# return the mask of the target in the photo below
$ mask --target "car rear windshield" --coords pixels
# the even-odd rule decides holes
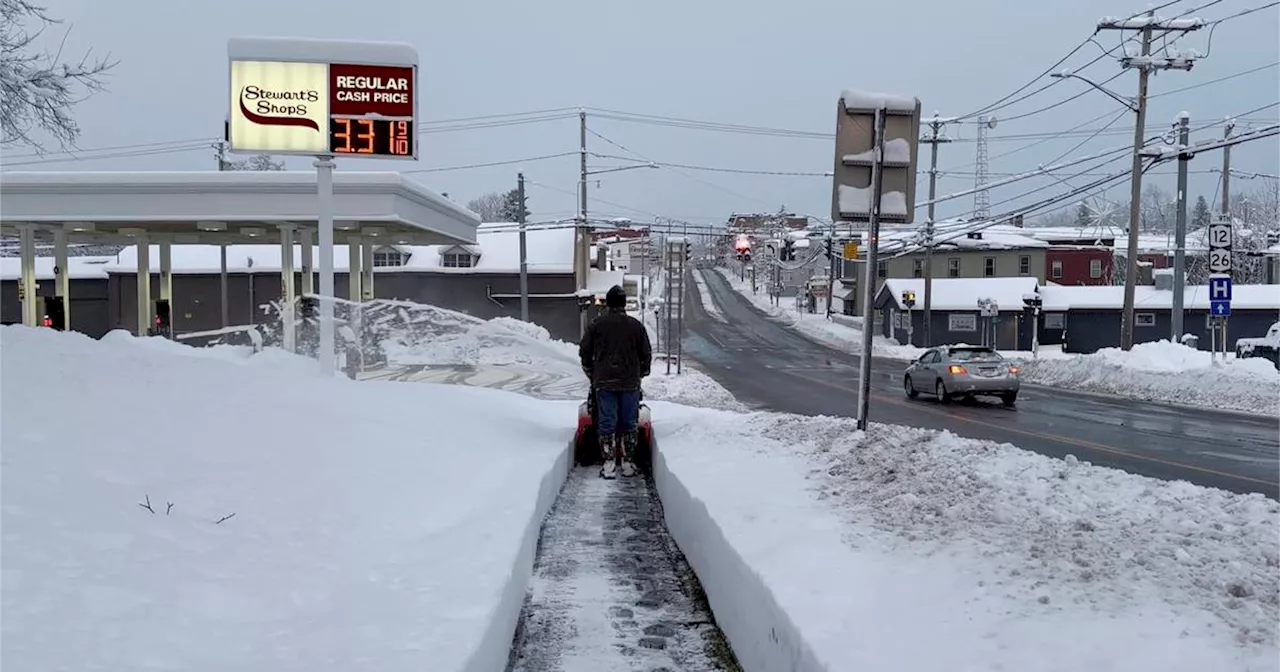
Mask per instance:
[[[951,355],[952,359],[961,361],[972,362],[995,362],[1002,361],[1002,356],[997,352],[987,349],[951,349]]]

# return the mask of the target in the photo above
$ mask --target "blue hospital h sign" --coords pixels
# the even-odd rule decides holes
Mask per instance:
[[[1230,302],[1232,298],[1232,286],[1230,277],[1209,277],[1209,300],[1212,302]]]

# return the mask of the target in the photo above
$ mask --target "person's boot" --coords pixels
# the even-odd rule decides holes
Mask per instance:
[[[636,475],[637,471],[635,463],[635,454],[637,443],[637,435],[634,431],[620,435],[620,442],[623,455],[622,459],[621,472],[624,477],[631,477]]]
[[[600,471],[600,477],[607,479],[612,479],[616,477],[617,463],[615,454],[616,452],[616,439],[612,436],[608,436],[599,438],[602,455],[602,463]]]

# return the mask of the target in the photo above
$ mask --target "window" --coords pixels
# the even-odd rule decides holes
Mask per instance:
[[[407,262],[409,255],[395,250],[388,251],[375,251],[373,255],[373,267],[397,267],[404,266]]]
[[[888,263],[884,261],[879,261],[877,264],[877,278],[886,278],[888,271]]]
[[[992,257],[984,257],[984,277],[994,277],[996,274],[996,258]]]
[[[961,260],[957,257],[952,257],[947,259],[948,267],[948,277],[952,278],[956,278],[960,277]]]
[[[1062,313],[1044,313],[1044,328],[1059,330],[1065,328],[1065,315]]]
[[[954,313],[948,315],[948,330],[954,332],[972,332],[977,330],[977,316],[974,314],[958,314]]]
[[[1063,264],[1061,260],[1053,260],[1051,266],[1051,275],[1054,280],[1063,278]]]
[[[913,277],[918,278],[922,278],[924,275],[924,261],[921,259],[914,259],[913,262]]]
[[[1024,276],[1030,275],[1031,264],[1031,260],[1030,256],[1019,256],[1019,275]]]
[[[446,253],[442,255],[442,266],[448,268],[469,268],[474,266],[475,256],[467,253]]]
[[[1154,327],[1156,323],[1154,313],[1135,313],[1135,325],[1142,327]]]
[[[1101,278],[1102,276],[1102,259],[1091,259],[1089,263],[1090,277],[1094,279]]]

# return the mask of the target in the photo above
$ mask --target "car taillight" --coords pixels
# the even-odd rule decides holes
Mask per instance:
[[[949,373],[953,375],[965,375],[967,372],[964,366],[958,365],[950,365],[948,368]]]

